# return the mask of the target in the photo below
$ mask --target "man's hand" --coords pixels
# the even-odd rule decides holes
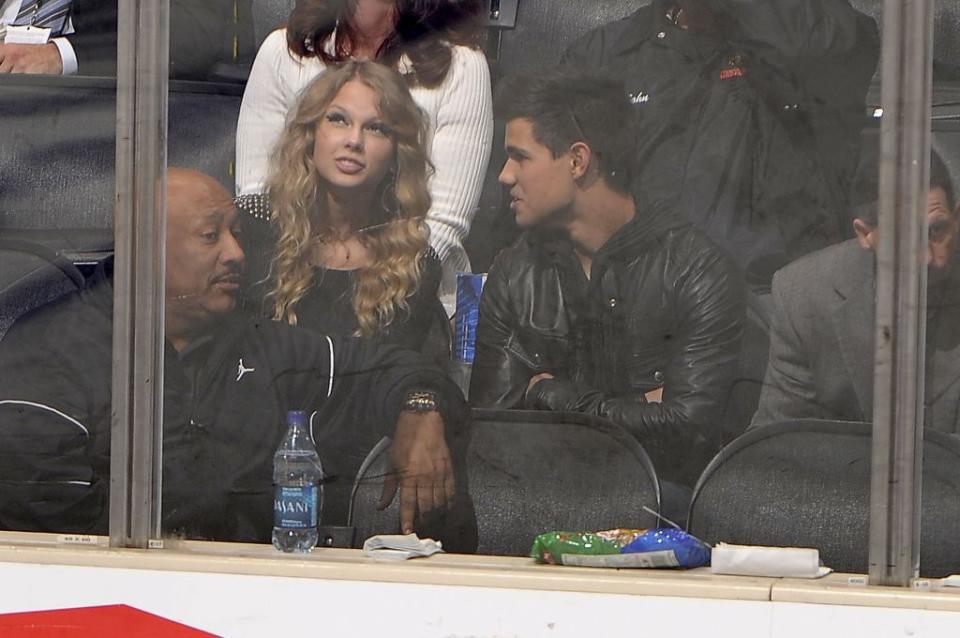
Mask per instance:
[[[0,44],[0,73],[54,74],[59,75],[63,70],[63,65],[60,53],[57,45],[53,43],[41,44]]]
[[[539,383],[541,380],[552,379],[556,378],[550,373],[543,372],[545,373],[539,373],[533,376],[528,383],[525,395],[529,393],[537,383]]]
[[[392,502],[399,484],[400,492],[400,524],[403,534],[414,532],[414,521],[434,509],[447,508],[454,498],[455,488],[451,458],[444,436],[444,424],[439,412],[420,412],[400,412],[390,453],[394,471],[386,478],[379,508],[384,509]]]

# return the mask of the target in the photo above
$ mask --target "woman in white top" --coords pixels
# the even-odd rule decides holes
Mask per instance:
[[[431,244],[441,261],[444,273],[438,293],[449,316],[453,313],[455,302],[455,272],[471,270],[463,245],[478,203],[491,150],[493,125],[490,79],[486,58],[477,47],[483,31],[483,3],[479,0],[298,0],[286,27],[269,35],[259,50],[244,95],[238,122],[236,187],[240,207],[265,190],[269,158],[301,90],[330,65],[349,59],[374,59],[397,69],[407,79],[413,98],[427,116],[429,156],[435,171],[429,185],[432,204],[427,215]]]

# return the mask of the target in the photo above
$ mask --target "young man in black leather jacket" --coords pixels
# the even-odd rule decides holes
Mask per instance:
[[[513,78],[500,89],[497,111],[506,122],[507,160],[498,179],[510,189],[511,205],[519,226],[527,231],[513,246],[501,252],[491,267],[482,297],[470,397],[476,407],[575,411],[604,417],[624,427],[640,441],[653,458],[658,474],[674,484],[691,487],[706,461],[720,446],[720,417],[733,379],[742,333],[744,285],[730,259],[687,222],[634,201],[630,188],[633,151],[630,129],[630,104],[619,85],[582,74],[558,72],[543,76]]]

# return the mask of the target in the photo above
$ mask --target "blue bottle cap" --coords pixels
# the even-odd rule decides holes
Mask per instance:
[[[296,424],[305,426],[307,423],[307,415],[306,411],[302,410],[290,410],[287,414],[287,424],[292,425]]]

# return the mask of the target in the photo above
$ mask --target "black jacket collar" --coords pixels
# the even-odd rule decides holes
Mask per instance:
[[[623,257],[630,258],[637,256],[666,233],[689,225],[688,221],[681,219],[674,213],[667,210],[655,209],[644,203],[637,211],[633,219],[622,227],[599,249],[594,257],[594,263]],[[574,249],[571,241],[564,235],[547,232],[529,232],[526,239],[534,250],[542,251],[554,258],[569,258]]]

